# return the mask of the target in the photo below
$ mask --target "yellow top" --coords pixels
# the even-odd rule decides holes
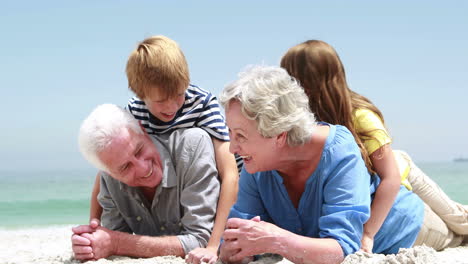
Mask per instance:
[[[379,116],[375,113],[367,109],[359,109],[355,111],[353,123],[357,133],[366,132],[371,136],[369,137],[365,136],[361,138],[366,149],[369,155],[370,155],[378,149],[383,146],[392,142],[392,140]],[[410,168],[408,161],[401,155],[397,152],[394,152],[394,156],[399,168],[400,173],[401,177],[401,184],[405,186],[408,190],[412,190],[411,186],[407,179]]]

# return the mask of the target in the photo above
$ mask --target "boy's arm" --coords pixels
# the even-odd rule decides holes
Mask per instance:
[[[189,261],[196,259],[195,263],[203,261],[209,263],[213,263],[217,258],[217,253],[220,242],[231,207],[235,202],[237,197],[239,176],[234,155],[229,152],[229,142],[225,142],[212,137],[213,144],[215,152],[216,163],[221,183],[220,193],[213,230],[206,248],[198,248],[190,252],[187,257]]]
[[[229,152],[229,142],[224,142],[214,138],[212,138],[215,153],[216,163],[221,183],[220,195],[218,203],[216,216],[213,231],[207,247],[218,249],[222,233],[223,233],[231,207],[236,202],[238,190],[238,185],[239,175],[234,155]]]
[[[98,172],[96,176],[96,177],[92,191],[90,203],[90,220],[93,219],[101,219],[102,212],[103,210],[99,203],[97,199],[97,197],[100,191],[100,172]]]

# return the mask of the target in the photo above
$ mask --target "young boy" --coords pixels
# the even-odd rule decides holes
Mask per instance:
[[[217,251],[224,228],[230,209],[237,197],[238,171],[234,157],[229,151],[229,138],[228,131],[217,100],[211,93],[189,83],[189,71],[185,57],[176,42],[164,36],[153,36],[142,41],[130,55],[127,63],[126,70],[129,87],[136,95],[129,102],[127,108],[141,124],[149,134],[161,134],[178,128],[199,127],[205,130],[211,137],[214,145],[216,161],[221,183],[221,189],[214,226],[211,237],[206,248],[199,248],[189,252],[188,261],[203,262],[214,262],[217,258]],[[100,187],[100,178],[98,173],[92,193],[90,219],[100,219],[102,209],[97,201],[97,197]]]

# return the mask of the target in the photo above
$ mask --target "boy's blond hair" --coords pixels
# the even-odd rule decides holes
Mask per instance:
[[[142,41],[130,55],[126,67],[126,72],[128,80],[129,89],[131,90],[142,100],[148,97],[151,93],[151,89],[158,88],[160,93],[166,97],[160,99],[166,99],[176,96],[181,90],[185,90],[189,84],[189,76],[188,65],[184,55],[176,42],[169,38],[161,35],[150,37]]]

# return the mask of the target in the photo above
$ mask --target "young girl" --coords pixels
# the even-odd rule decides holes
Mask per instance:
[[[317,40],[310,40],[293,47],[288,50],[281,60],[281,66],[299,81],[308,96],[311,110],[316,116],[317,120],[346,126],[352,133],[361,150],[362,156],[369,171],[377,173],[381,177],[381,182],[375,194],[371,209],[371,217],[364,227],[361,249],[367,252],[372,252],[374,237],[384,222],[399,190],[400,183],[418,195],[447,225],[452,231],[461,235],[468,235],[468,210],[464,206],[453,201],[428,177],[416,166],[405,152],[399,151],[393,151],[390,145],[392,141],[386,129],[383,116],[379,109],[367,98],[349,89],[346,80],[344,68],[336,51],[327,43]]]

